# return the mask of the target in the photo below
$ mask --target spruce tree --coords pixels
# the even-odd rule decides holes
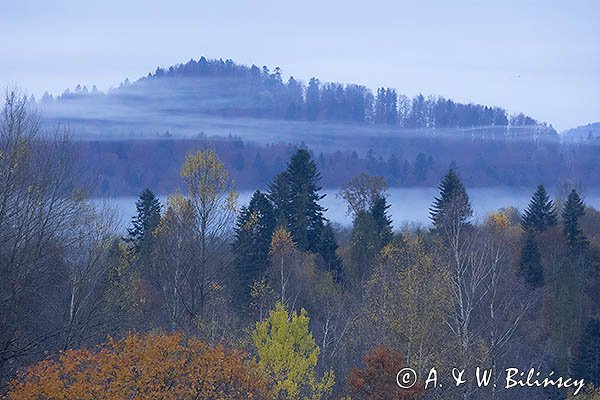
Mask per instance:
[[[317,203],[325,196],[318,193],[321,188],[318,184],[320,176],[315,163],[311,158],[310,153],[304,149],[299,149],[291,158],[285,172],[277,176],[270,186],[269,198],[273,202],[278,219],[285,219],[288,229],[292,235],[295,242],[302,251],[319,252],[319,243],[325,220],[323,216],[324,208]]]
[[[384,196],[377,196],[369,210],[375,224],[377,233],[376,233],[378,240],[376,247],[380,250],[391,241],[393,237],[392,226],[392,221],[387,212],[390,206]]]
[[[570,250],[575,251],[586,247],[588,243],[587,239],[583,231],[579,225],[579,218],[585,214],[585,207],[582,200],[574,188],[570,193],[562,211],[563,227],[563,232],[567,241]]]
[[[453,169],[451,169],[443,179],[439,187],[440,195],[434,199],[433,205],[429,208],[430,218],[433,223],[435,230],[442,232],[450,228],[457,226],[467,226],[473,213],[466,190],[459,177]]]
[[[572,361],[571,366],[573,376],[579,379],[583,379],[587,382],[600,387],[600,319],[594,318],[589,321],[579,342],[578,350],[575,357]]]
[[[287,226],[290,216],[290,202],[291,196],[289,178],[287,172],[280,172],[268,186],[268,194],[267,196],[273,206],[278,226]]]
[[[338,283],[344,280],[342,259],[337,253],[338,246],[333,228],[330,222],[327,222],[324,227],[321,234],[319,254],[321,254],[325,263],[327,270],[331,272],[334,278]]]
[[[128,229],[128,236],[127,241],[133,244],[134,253],[138,254],[141,252],[149,252],[152,242],[152,233],[156,228],[160,222],[162,205],[159,200],[150,189],[145,189],[141,194],[136,202],[136,207],[137,213],[132,219],[132,227]]]
[[[234,230],[234,241],[232,245],[235,259],[235,265],[241,290],[247,302],[250,298],[250,288],[253,282],[261,278],[269,264],[269,249],[272,237],[276,224],[275,216],[272,205],[264,194],[257,190],[253,195],[248,206],[242,207],[238,216]]]
[[[522,250],[520,262],[520,274],[524,279],[527,286],[533,289],[543,286],[544,280],[544,276],[540,253],[538,247],[534,233],[530,231],[528,233]]]
[[[523,229],[526,231],[542,232],[556,224],[557,220],[555,208],[553,203],[550,199],[543,185],[539,185],[536,189],[528,206],[523,215],[521,224]]]
[[[352,269],[350,278],[354,285],[360,285],[363,279],[370,275],[381,251],[393,239],[392,226],[392,222],[386,212],[389,207],[384,196],[377,196],[368,210],[356,212],[353,224],[350,256],[352,263]]]

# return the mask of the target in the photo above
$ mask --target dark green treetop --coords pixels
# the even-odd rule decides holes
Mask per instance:
[[[587,239],[583,231],[579,225],[579,218],[585,214],[585,206],[581,198],[574,188],[570,193],[567,200],[564,205],[561,215],[563,220],[563,232],[567,241],[570,250],[577,250],[586,247],[588,243]]]
[[[146,250],[146,247],[150,246],[152,241],[152,233],[156,228],[160,222],[161,216],[162,206],[159,200],[150,189],[145,189],[141,194],[136,202],[136,207],[137,213],[132,219],[132,227],[128,229],[128,236],[126,240],[133,244],[134,252],[137,253]]]
[[[276,226],[275,214],[271,203],[263,193],[258,190],[253,194],[248,206],[243,206],[238,216],[234,230],[234,241],[232,245],[235,259],[234,263],[238,276],[240,285],[246,301],[250,299],[250,288],[253,282],[261,278],[264,274],[269,264],[269,250],[272,236]]]
[[[440,195],[434,199],[433,205],[429,208],[430,217],[436,230],[442,231],[454,226],[464,226],[469,225],[469,221],[473,214],[468,195],[459,177],[453,169],[450,169],[439,186]]]
[[[543,185],[539,185],[536,189],[529,204],[522,217],[521,226],[526,231],[543,232],[551,226],[555,225],[557,221],[556,212],[554,204],[547,193]]]
[[[520,264],[520,273],[528,287],[534,289],[542,286],[544,282],[544,273],[540,254],[534,233],[532,231],[528,231],[521,255]]]

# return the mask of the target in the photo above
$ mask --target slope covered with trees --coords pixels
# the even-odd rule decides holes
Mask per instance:
[[[79,398],[128,398],[369,399],[563,399],[573,393],[557,388],[504,388],[499,373],[488,387],[476,388],[474,380],[458,387],[445,379],[439,387],[424,389],[424,381],[407,392],[394,387],[397,371],[408,365],[424,378],[433,366],[447,378],[455,367],[471,373],[477,368],[553,371],[598,385],[600,258],[600,212],[587,206],[575,187],[569,187],[564,198],[551,199],[539,183],[525,214],[509,207],[474,220],[463,172],[444,167],[438,195],[422,208],[431,210],[432,230],[419,227],[394,231],[387,199],[388,182],[381,176],[364,173],[350,178],[340,192],[354,221],[350,229],[334,225],[323,216],[320,161],[306,148],[287,147],[276,174],[266,178],[268,192],[256,191],[249,204],[240,207],[232,175],[218,152],[204,141],[180,160],[178,187],[162,205],[151,189],[140,191],[136,213],[124,239],[112,213],[88,200],[91,186],[83,186],[71,143],[60,136],[50,139],[39,136],[39,121],[21,96],[9,94],[0,113],[0,370],[0,392],[10,399]],[[584,390],[592,397],[596,389],[591,385]]]
[[[73,90],[68,90],[55,99],[47,93],[40,102],[46,108],[49,118],[76,122],[81,118],[88,118],[87,123],[102,122],[103,118],[110,120],[111,110],[121,110],[116,115],[124,116],[128,113],[136,115],[160,112],[192,117],[199,114],[222,117],[232,120],[243,118],[270,119],[292,121],[339,122],[351,124],[385,126],[400,129],[460,129],[482,127],[506,134],[507,129],[525,127],[538,133],[555,134],[553,128],[521,113],[510,116],[504,108],[470,103],[464,104],[439,96],[419,94],[411,98],[398,93],[396,89],[380,87],[374,92],[364,86],[355,84],[325,83],[314,77],[305,83],[290,77],[284,80],[282,71],[278,66],[271,71],[268,67],[238,65],[231,60],[201,58],[166,68],[157,68],[155,72],[133,82],[125,80],[119,87],[102,94],[94,87],[91,91],[79,85]],[[137,123],[133,122],[130,127],[134,130]],[[111,129],[110,123],[103,129]],[[111,123],[118,124],[115,117]],[[207,129],[197,125],[198,130]]]

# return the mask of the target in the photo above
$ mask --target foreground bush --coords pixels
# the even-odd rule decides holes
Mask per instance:
[[[49,358],[20,373],[11,383],[7,399],[76,399],[80,400],[95,399],[233,399],[268,399],[266,382],[249,363],[244,352],[237,350],[228,350],[221,346],[211,347],[196,338],[185,339],[179,334],[163,335],[131,335],[120,341],[112,340],[94,350],[82,349],[63,352],[57,359]]]

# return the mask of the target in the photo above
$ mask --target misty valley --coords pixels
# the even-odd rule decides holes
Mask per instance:
[[[280,70],[203,57],[162,68],[106,91],[79,85],[55,97],[46,92],[39,100],[14,88],[6,90],[0,115],[0,399],[108,399],[405,400],[600,399],[600,131],[596,122],[559,133],[551,124],[498,106],[456,101],[437,95],[406,96],[393,88],[296,79]],[[491,370],[485,385],[455,378]],[[425,384],[431,371],[436,370],[436,385]]]
[[[420,187],[411,187],[407,188],[390,188],[386,191],[389,205],[388,213],[392,219],[392,225],[395,229],[414,228],[418,227],[427,228],[431,225],[428,209],[438,193],[438,188]],[[482,188],[472,188],[468,191],[472,204],[474,220],[483,221],[489,214],[504,208],[513,207],[519,210],[524,210],[527,206],[531,196],[531,188],[525,187],[484,187]],[[347,228],[352,226],[352,217],[348,214],[346,202],[339,196],[339,189],[324,189],[320,192],[326,196],[320,202],[325,209],[324,216],[330,221]],[[136,196],[122,196],[120,197],[97,197],[92,199],[98,206],[113,208],[118,212],[119,224],[124,233],[132,217],[136,214]],[[600,209],[600,192],[587,192],[585,199],[587,205],[596,209]],[[253,191],[241,190],[239,194],[239,204],[248,204],[252,196]],[[159,200],[164,204],[168,199],[169,195],[158,195]]]

